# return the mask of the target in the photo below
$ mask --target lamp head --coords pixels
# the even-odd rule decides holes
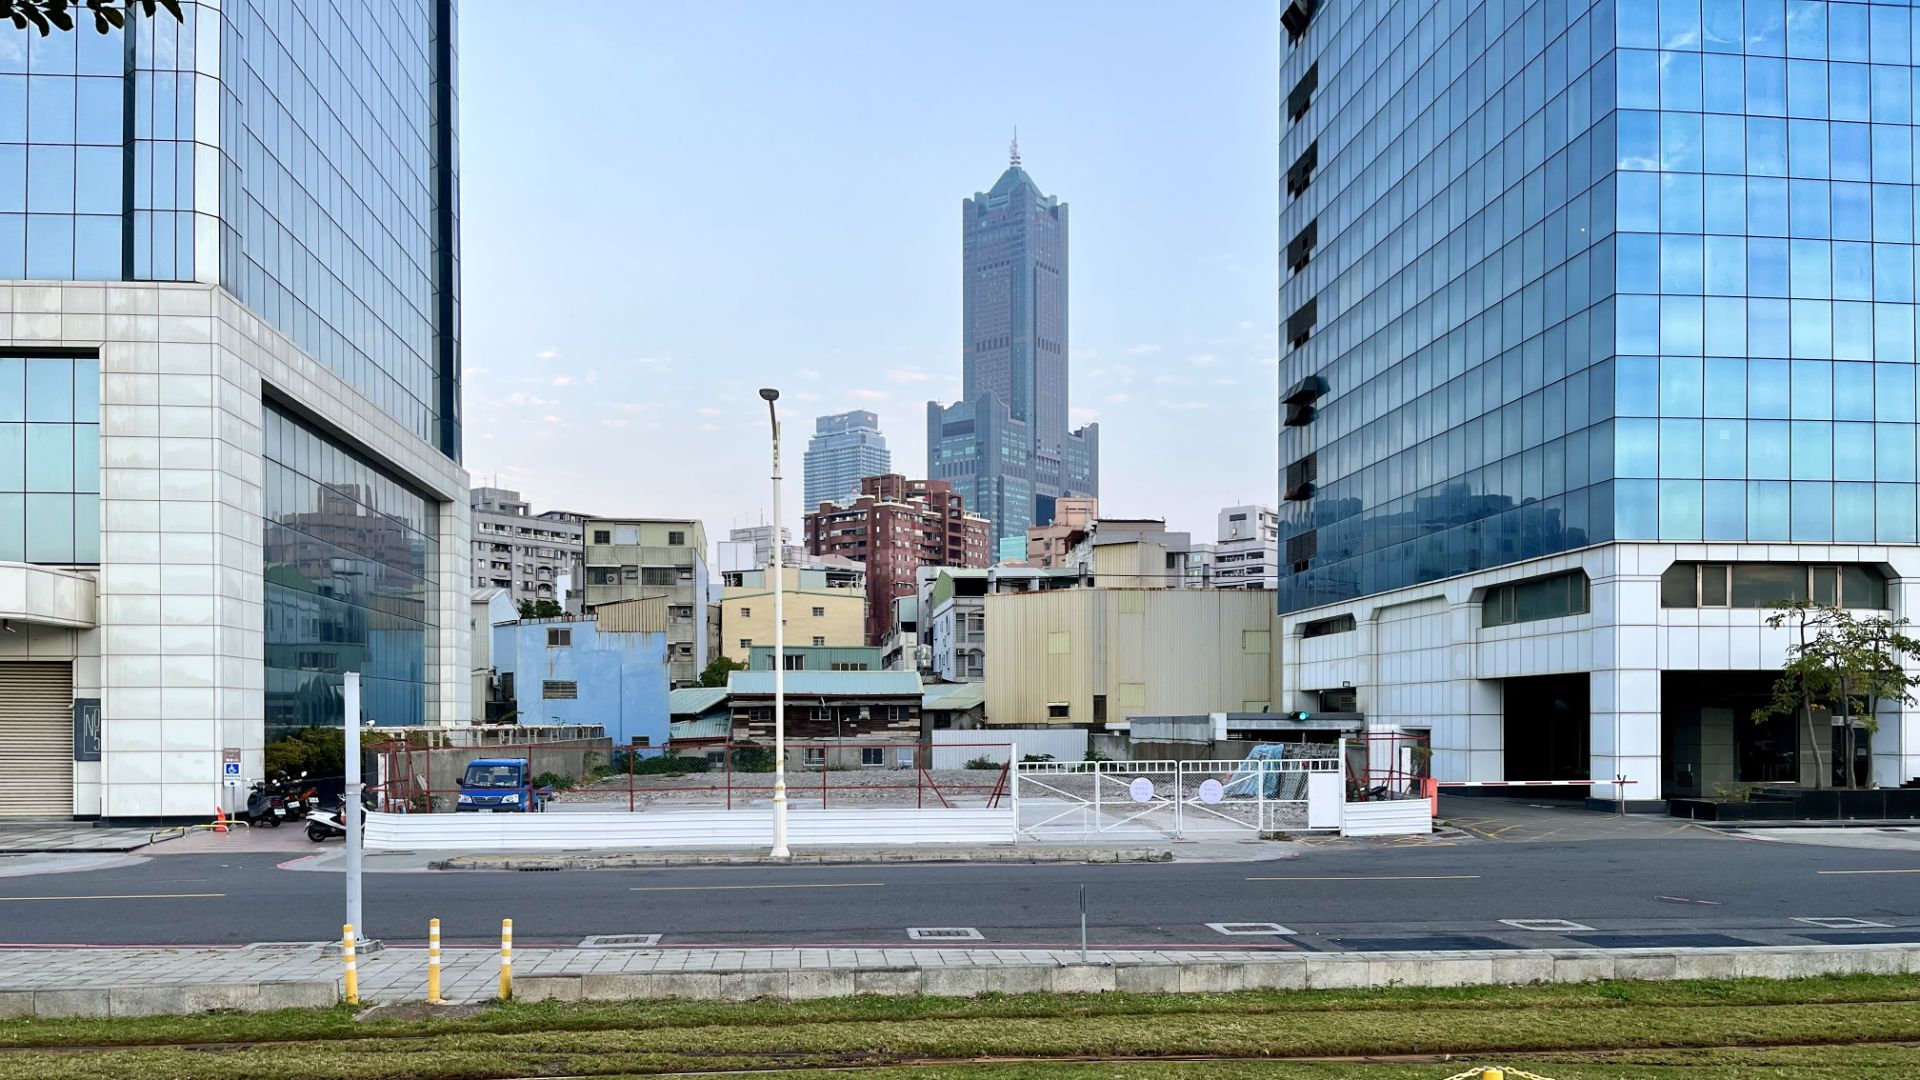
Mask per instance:
[[[776,388],[768,388],[761,388],[758,392],[760,397],[770,403],[779,399],[779,392]]]

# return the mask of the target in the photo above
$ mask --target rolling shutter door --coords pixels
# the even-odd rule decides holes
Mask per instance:
[[[71,818],[73,810],[72,673],[71,662],[0,662],[0,818]]]

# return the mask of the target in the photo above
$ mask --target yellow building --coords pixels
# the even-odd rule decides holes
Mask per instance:
[[[986,715],[990,725],[1103,724],[1136,716],[1266,711],[1270,706],[1277,667],[1272,630],[1274,614],[1272,597],[1259,592],[1186,589],[1091,588],[1023,593],[995,593],[986,595]]]
[[[786,567],[783,572],[786,642],[790,646],[861,646],[865,644],[865,589],[841,584],[829,584],[828,572],[816,569]],[[744,664],[749,660],[752,647],[772,645],[774,597],[765,569],[728,573],[719,608],[720,653]]]

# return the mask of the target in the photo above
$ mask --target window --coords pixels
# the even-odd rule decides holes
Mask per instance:
[[[861,752],[861,766],[866,767],[884,767],[884,749],[880,747],[862,747]]]
[[[833,718],[831,708],[823,706],[815,706],[809,709],[809,719],[818,722],[822,722],[831,721]]]
[[[1354,631],[1357,625],[1354,617],[1351,613],[1301,624],[1300,633],[1303,638],[1310,638]]]
[[[1049,702],[1047,707],[1048,720],[1065,720],[1070,718],[1070,704],[1065,702]]]
[[[593,543],[600,545],[611,544],[611,532],[608,530],[594,530],[593,535]]]
[[[1271,650],[1270,631],[1262,630],[1243,630],[1243,652],[1249,654],[1269,654]]]
[[[675,547],[686,546],[685,531],[669,531],[668,536],[668,546]]]
[[[783,654],[783,668],[789,671],[806,670],[805,656],[801,654]],[[769,658],[769,667],[771,667],[771,658]]]
[[[622,573],[623,579],[628,582],[633,582],[637,580],[638,576],[638,568],[634,566],[622,566]]]
[[[1862,565],[1798,564],[1711,564],[1675,563],[1661,575],[1661,604],[1665,608],[1726,607],[1754,609],[1777,608],[1802,600],[1854,609],[1886,609],[1886,580],[1877,568]]]
[[[751,649],[753,642],[751,638],[742,638],[737,641],[740,649]]]
[[[571,628],[549,628],[546,635],[548,647],[571,647]]]
[[[1107,696],[1103,694],[1095,694],[1093,698],[1093,719],[1096,724],[1104,724],[1107,719]]]
[[[806,747],[803,752],[804,764],[809,767],[820,767],[824,768],[825,756],[824,748],[816,747]]]
[[[618,568],[612,567],[588,567],[588,585],[614,585],[618,583]]]
[[[821,618],[825,616],[825,608],[821,606],[814,606],[811,610],[812,617],[817,618]]]
[[[751,618],[751,606],[740,606],[739,611],[740,617],[745,618]]]
[[[542,698],[549,700],[572,700],[577,699],[577,682],[572,680],[545,680],[542,684]]]
[[[644,586],[669,587],[675,585],[675,575],[672,567],[642,567],[641,572],[641,581]]]
[[[1585,613],[1590,610],[1589,583],[1584,572],[1575,571],[1509,583],[1489,588],[1482,601],[1484,626],[1491,627]]]
[[[816,647],[824,647],[826,644],[826,638],[823,636],[812,636],[812,645]]]

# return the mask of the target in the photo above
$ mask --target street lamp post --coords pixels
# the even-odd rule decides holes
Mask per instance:
[[[773,579],[774,617],[773,675],[774,680],[775,772],[773,807],[773,844],[770,856],[776,858],[791,857],[787,839],[787,800],[784,773],[785,758],[784,741],[784,641],[783,552],[780,540],[781,507],[780,425],[776,405],[780,392],[774,388],[762,388],[758,393],[768,403],[772,437],[772,516],[770,573]]]

